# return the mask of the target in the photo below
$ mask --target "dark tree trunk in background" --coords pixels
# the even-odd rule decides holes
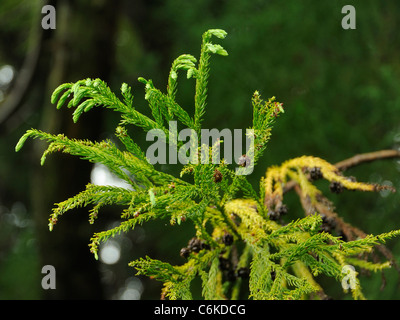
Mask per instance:
[[[44,41],[39,70],[49,70],[45,77],[46,87],[43,93],[44,100],[41,123],[39,129],[52,133],[64,133],[67,137],[97,140],[101,132],[101,111],[95,110],[85,116],[75,125],[72,121],[72,110],[64,109],[58,110],[49,102],[51,93],[59,85],[65,82],[72,82],[86,78],[99,78],[108,81],[113,63],[114,53],[114,37],[117,27],[119,1],[86,1],[82,0],[70,1],[58,1],[51,3],[56,8],[57,18],[57,30],[45,30]],[[84,189],[90,178],[91,163],[65,154],[55,154],[47,159],[45,166],[39,167],[41,153],[47,145],[35,140],[34,164],[32,184],[32,203],[38,237],[41,265],[53,265],[56,270],[56,290],[43,290],[44,299],[104,299],[97,262],[89,251],[88,244],[95,229],[88,224],[88,209],[84,208],[71,211],[64,215],[51,233],[48,229],[48,219],[55,202],[63,201]],[[43,79],[43,75],[37,75],[37,79]]]

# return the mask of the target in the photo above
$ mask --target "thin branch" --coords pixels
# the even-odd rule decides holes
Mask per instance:
[[[348,159],[339,162],[334,165],[341,171],[344,171],[349,168],[360,164],[366,162],[371,162],[376,160],[396,158],[400,158],[400,151],[396,150],[383,150],[379,151],[367,153],[356,155]]]
[[[371,162],[377,160],[400,158],[400,151],[394,150],[388,149],[390,150],[383,150],[367,153],[359,154],[347,159],[341,161],[335,164],[334,164],[340,171],[344,171],[350,168],[366,162]],[[287,183],[284,188],[283,192],[285,193],[291,190],[297,183],[292,180]]]

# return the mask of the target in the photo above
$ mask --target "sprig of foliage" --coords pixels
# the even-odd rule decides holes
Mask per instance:
[[[177,299],[192,299],[191,282],[198,276],[202,282],[202,296],[206,299],[236,299],[241,297],[242,284],[247,283],[250,299],[280,299],[327,298],[323,289],[314,278],[322,273],[342,283],[348,275],[342,272],[347,265],[376,272],[391,266],[394,262],[388,250],[382,250],[384,242],[400,234],[397,230],[375,236],[366,234],[342,220],[322,193],[312,182],[322,177],[331,182],[331,191],[338,192],[344,190],[379,191],[384,187],[355,181],[342,175],[335,166],[317,157],[304,156],[286,161],[282,165],[269,168],[260,183],[258,191],[224,159],[217,163],[200,161],[202,156],[200,144],[193,147],[198,151],[194,161],[184,166],[179,178],[155,169],[142,149],[128,133],[126,126],[133,125],[148,131],[155,129],[161,130],[167,138],[172,134],[167,125],[172,120],[200,134],[202,121],[206,111],[210,59],[213,54],[226,56],[227,52],[221,45],[211,42],[215,39],[225,39],[226,31],[212,28],[203,34],[199,61],[190,54],[181,55],[172,62],[166,93],[156,88],[151,80],[139,79],[145,86],[145,98],[151,111],[152,118],[144,115],[135,107],[131,87],[125,83],[121,86],[121,98],[117,97],[103,80],[89,79],[59,85],[50,99],[59,108],[65,105],[69,108],[74,108],[73,117],[74,122],[94,107],[104,107],[121,114],[121,120],[114,133],[125,148],[120,150],[111,140],[96,142],[68,138],[61,134],[49,134],[36,129],[27,130],[16,145],[16,151],[20,150],[28,138],[40,139],[50,143],[41,159],[42,166],[47,156],[54,152],[68,153],[89,161],[105,165],[118,177],[128,183],[129,188],[88,184],[85,190],[55,206],[49,220],[50,232],[64,213],[78,207],[93,206],[89,211],[89,222],[93,224],[103,206],[117,204],[125,207],[121,213],[121,223],[114,228],[96,233],[91,237],[90,250],[96,257],[100,243],[150,220],[167,219],[173,225],[192,222],[197,233],[179,253],[187,260],[183,265],[175,266],[147,256],[129,263],[137,270],[137,274],[149,276],[163,283],[162,298]],[[243,170],[256,164],[265,150],[270,137],[274,121],[284,112],[282,105],[273,98],[264,101],[257,90],[252,97],[253,119],[250,131],[255,143],[239,160]],[[186,78],[196,80],[193,117],[176,101],[179,71],[186,71]],[[285,224],[281,217],[287,213],[284,197],[290,182],[298,194],[306,216]],[[364,260],[367,254],[374,253],[377,247],[390,261],[382,262]],[[351,291],[354,298],[364,298],[356,271]],[[206,156],[212,158],[213,152],[220,146],[218,141]],[[191,175],[192,182],[183,181],[183,175]]]

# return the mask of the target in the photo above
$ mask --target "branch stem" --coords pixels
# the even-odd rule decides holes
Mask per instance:
[[[360,154],[354,156],[336,163],[333,165],[339,169],[337,170],[343,171],[366,162],[371,162],[377,160],[400,158],[400,150],[395,150],[389,149],[387,150],[383,150],[372,152]],[[284,188],[283,192],[285,193],[292,189],[297,183],[292,180],[287,183]]]

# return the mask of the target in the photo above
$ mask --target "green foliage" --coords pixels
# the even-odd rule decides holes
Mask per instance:
[[[224,159],[219,163],[201,163],[199,159],[183,167],[179,178],[157,170],[148,160],[144,152],[129,135],[126,127],[131,124],[146,130],[159,129],[168,137],[172,134],[166,124],[172,120],[199,133],[206,110],[210,59],[213,54],[227,56],[227,51],[220,45],[212,42],[215,38],[224,39],[227,32],[213,28],[203,34],[199,60],[188,54],[179,56],[172,64],[166,94],[156,88],[151,80],[138,78],[145,86],[145,98],[151,111],[152,119],[136,109],[130,87],[124,83],[121,87],[122,100],[114,94],[104,81],[88,79],[60,85],[53,93],[51,101],[61,107],[75,108],[73,115],[74,123],[85,112],[99,105],[121,113],[121,120],[114,133],[125,148],[120,150],[111,140],[98,142],[70,139],[61,134],[55,135],[32,129],[22,136],[15,148],[18,152],[29,137],[44,140],[50,143],[41,160],[43,165],[48,154],[58,151],[78,156],[93,163],[101,163],[130,185],[129,189],[88,184],[85,190],[55,206],[49,220],[49,230],[53,228],[62,214],[77,207],[91,205],[89,222],[94,223],[101,207],[113,204],[124,205],[119,226],[94,234],[88,247],[96,258],[99,244],[123,232],[129,232],[137,225],[156,219],[168,219],[172,226],[191,222],[197,232],[180,253],[188,261],[179,267],[147,256],[129,263],[139,274],[148,276],[163,283],[162,297],[172,299],[193,299],[191,284],[196,277],[200,277],[204,299],[232,299],[243,298],[242,290],[246,283],[251,299],[281,299],[326,298],[326,294],[315,278],[320,275],[331,277],[341,283],[347,275],[343,270],[347,264],[375,272],[390,267],[392,261],[376,262],[375,247],[382,248],[385,241],[399,235],[400,231],[391,231],[377,236],[364,234],[340,219],[306,173],[319,168],[321,177],[346,189],[368,191],[381,190],[378,186],[353,181],[345,177],[332,165],[321,159],[313,157],[302,157],[289,160],[279,167],[271,167],[260,181],[260,189],[256,190],[244,175],[239,175]],[[242,157],[251,159],[253,166],[265,151],[274,121],[283,111],[282,105],[273,98],[264,101],[257,90],[252,97],[253,119],[250,129],[254,136],[254,145]],[[284,187],[293,180],[305,212],[305,217],[285,224],[279,219],[285,214]],[[178,73],[181,69],[186,71],[187,78],[195,79],[194,117],[176,102]],[[354,298],[364,298],[359,280],[355,277],[351,292]],[[334,230],[325,228],[328,217],[340,227]],[[388,259],[393,260],[386,250],[382,250]],[[373,261],[364,260],[373,253]],[[210,156],[218,144],[211,147]]]

